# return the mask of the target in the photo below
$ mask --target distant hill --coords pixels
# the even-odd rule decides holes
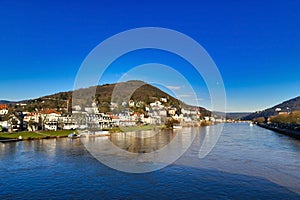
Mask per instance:
[[[226,113],[226,118],[228,119],[239,120],[251,114],[252,113],[246,112],[238,112],[234,113]]]
[[[287,112],[291,111],[300,110],[300,96],[286,101],[280,104],[276,105],[272,107],[259,112],[252,113],[249,115],[242,118],[244,120],[252,120],[259,117],[268,117],[273,116],[278,114],[278,111],[276,111],[277,108],[282,110],[280,111],[283,112]]]
[[[0,100],[0,104],[11,104],[16,102],[4,100]]]
[[[118,103],[122,103],[123,96],[130,95],[128,100],[130,99],[136,102],[142,101],[148,104],[156,100],[160,100],[160,98],[164,98],[168,99],[167,106],[172,105],[178,109],[181,107],[186,108],[198,108],[202,114],[210,116],[211,112],[202,107],[197,107],[188,105],[183,102],[164,92],[156,87],[141,81],[128,81],[115,84],[106,84],[97,86],[93,86],[88,88],[79,89],[75,91],[76,96],[78,99],[82,99],[82,103],[86,105],[86,102],[83,102],[87,99],[91,100],[92,99],[98,103],[98,107],[103,108],[108,107],[111,101],[113,91],[117,93],[114,96],[114,102]],[[69,91],[67,92],[62,92],[51,95],[49,95],[35,99],[21,101],[16,103],[28,104],[25,106],[20,106],[14,105],[15,109],[31,111],[35,109],[39,110],[45,108],[57,109],[58,110],[62,108],[66,111],[67,109],[67,105],[71,105],[71,101],[73,92]],[[90,95],[90,90],[96,91],[94,96],[87,98],[87,95]],[[104,111],[109,111],[107,110],[104,109]]]
[[[252,113],[248,112],[230,112],[226,113],[222,112],[214,111],[213,110],[212,115],[219,118],[222,118],[226,116],[226,119],[239,120],[240,120],[244,117],[249,115],[250,114]]]

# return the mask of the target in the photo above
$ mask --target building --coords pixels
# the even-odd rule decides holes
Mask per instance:
[[[159,124],[160,122],[160,118],[158,118],[147,116],[148,117],[144,117],[144,123],[147,124]]]
[[[153,111],[154,110],[159,110],[164,109],[164,107],[160,101],[154,101],[156,102],[150,103],[150,106]]]
[[[110,116],[110,117],[112,121],[113,126],[120,126],[120,117],[119,116],[111,115]]]
[[[167,103],[167,98],[160,98],[160,101],[166,103]]]
[[[167,111],[164,109],[160,110],[159,111],[159,116],[161,116],[166,117],[167,115]]]
[[[4,104],[0,104],[0,115],[4,115],[8,114],[8,108],[9,110],[8,105]]]
[[[78,126],[75,119],[72,115],[68,114],[70,115],[62,115],[58,117],[57,125],[60,129],[69,130],[73,130],[78,128]],[[52,123],[53,127],[55,124],[56,123]],[[53,120],[52,122],[54,122]]]
[[[56,131],[58,127],[58,125],[57,121],[48,121],[50,122],[45,122],[44,126],[45,130],[51,130]]]
[[[132,100],[131,99],[128,103],[129,107],[134,107],[135,106],[135,102]]]
[[[177,110],[176,108],[172,108],[168,110],[168,114],[171,115],[175,115]]]
[[[25,125],[27,124],[25,122],[24,124],[23,116],[21,112],[20,113],[16,113],[12,114],[8,117],[8,125],[9,131],[17,131],[26,129]]]
[[[42,117],[44,121],[58,121],[58,117],[61,116],[60,112],[57,111],[53,109],[47,109],[43,110],[40,112],[41,116]]]
[[[0,125],[2,128],[3,131],[3,128],[7,130],[9,129],[9,123],[6,119],[6,121],[0,121]]]

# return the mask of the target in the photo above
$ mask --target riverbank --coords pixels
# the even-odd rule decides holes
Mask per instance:
[[[13,142],[25,140],[33,140],[46,139],[50,139],[68,137],[69,134],[75,131],[67,130],[61,130],[57,131],[46,131],[26,132],[22,132],[4,133],[0,133],[0,142]],[[110,134],[112,133],[127,132],[137,131],[148,130],[153,130],[160,129],[164,128],[162,126],[150,125],[146,125],[144,126],[121,127],[116,127],[109,129],[103,129],[103,131],[107,131],[110,133],[109,134],[105,134],[95,135],[93,136],[106,136]],[[80,131],[76,131],[76,133],[80,133]]]
[[[69,134],[75,130],[59,130],[57,131],[46,131],[26,132],[0,133],[0,142],[13,142],[25,140],[33,140],[46,139],[50,139],[68,137]],[[170,127],[166,127],[165,125],[144,125],[140,126],[120,127],[115,127],[108,129],[104,129],[101,131],[108,132],[107,134],[101,134],[87,135],[90,136],[109,136],[110,134],[124,132],[142,131],[153,130],[171,130],[174,128]],[[205,124],[199,124],[196,126],[208,126],[213,125],[212,123],[209,123]],[[185,127],[195,127],[195,125],[193,124],[186,124],[182,126]],[[77,134],[81,134],[81,131],[75,131]],[[96,132],[99,130],[91,130]],[[82,136],[88,136],[84,134],[83,134]]]
[[[280,128],[276,126],[271,124],[261,123],[257,123],[257,125],[263,128],[265,128],[282,134],[287,135],[294,138],[299,139],[300,139],[300,132],[299,130],[295,130],[284,128]]]
[[[0,142],[12,142],[24,140],[28,140],[45,139],[58,138],[63,137],[67,137],[70,133],[72,131],[68,130],[60,130],[58,131],[46,131],[28,132],[23,132],[5,133],[0,133]]]

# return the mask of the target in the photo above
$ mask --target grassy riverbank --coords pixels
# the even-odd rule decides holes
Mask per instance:
[[[57,131],[44,131],[28,132],[24,132],[4,133],[0,133],[0,140],[17,139],[21,136],[23,140],[38,139],[43,139],[59,137],[66,137],[73,131],[67,130],[61,130]],[[150,125],[144,125],[146,126],[142,126],[122,127],[116,127],[109,129],[104,129],[112,133],[137,131],[158,129],[162,128],[162,126]]]
[[[72,131],[68,130],[61,130],[57,131],[47,131],[29,132],[23,132],[5,133],[0,133],[0,140],[14,139],[18,139],[20,135],[24,140],[33,139],[40,139],[56,137],[64,137],[68,136],[68,134]]]
[[[23,140],[40,139],[46,139],[60,137],[66,137],[73,131],[69,130],[61,130],[57,131],[42,131],[30,132],[26,132],[0,133],[0,141],[3,140],[18,139],[20,135],[21,136]],[[164,126],[154,125],[142,125],[144,126],[140,126],[120,127],[116,127],[109,129],[104,129],[104,131],[109,131],[109,133],[128,132],[136,131],[164,129],[169,129]]]

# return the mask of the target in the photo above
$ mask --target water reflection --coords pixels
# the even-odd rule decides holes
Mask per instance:
[[[167,131],[160,131],[155,134],[148,131],[143,131],[136,133],[117,133],[112,135],[109,139],[103,138],[82,138],[81,141],[90,153],[97,159],[104,164],[115,169],[126,172],[135,173],[140,173],[149,172],[160,169],[176,161],[191,145],[195,136],[198,132],[198,129],[188,128],[184,128],[176,131],[171,130]],[[147,136],[151,135],[153,137],[144,137],[143,135]]]
[[[175,136],[176,136],[177,132],[170,130],[166,130],[158,132],[150,131],[140,131],[134,132],[120,133],[112,134],[109,138],[110,141],[119,148],[134,153],[149,153],[160,149],[169,144]]]

